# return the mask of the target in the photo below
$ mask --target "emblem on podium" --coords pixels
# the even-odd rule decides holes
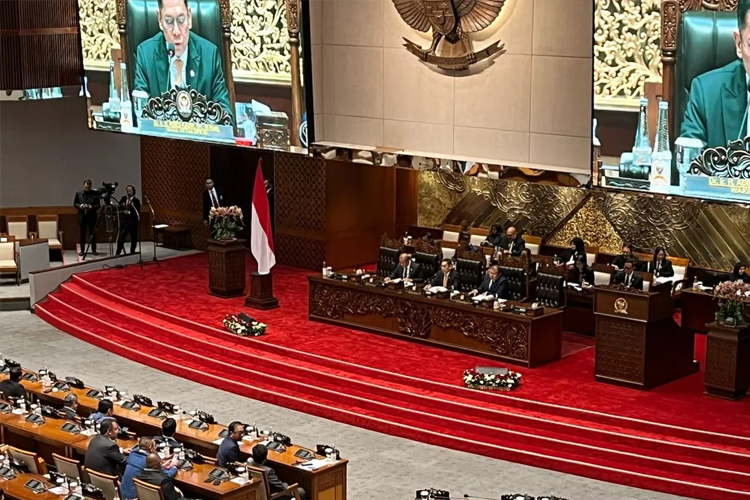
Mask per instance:
[[[619,314],[628,315],[628,303],[626,299],[620,297],[615,300],[614,305],[614,313]]]

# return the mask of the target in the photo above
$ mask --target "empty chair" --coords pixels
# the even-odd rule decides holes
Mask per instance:
[[[479,247],[482,242],[486,240],[486,239],[489,234],[489,229],[481,227],[472,227],[469,232],[470,236],[470,244]]]
[[[100,489],[103,493],[106,500],[114,500],[118,495],[118,477],[109,475],[98,472],[91,469],[86,469],[86,474],[88,475],[89,481],[92,485]]]
[[[32,474],[46,474],[47,472],[46,465],[43,459],[36,454],[36,453],[23,450],[10,446],[7,449],[11,457],[24,463]]]
[[[442,239],[445,243],[445,241],[454,242],[458,242],[459,236],[462,231],[461,226],[449,224],[444,224],[440,227],[443,231]]]
[[[62,236],[63,232],[58,229],[58,215],[38,215],[37,220],[38,238],[47,238],[50,250],[62,250]]]
[[[65,475],[70,478],[76,478],[80,480],[82,478],[80,462],[77,460],[69,458],[53,453],[52,456],[57,472]]]
[[[20,284],[20,269],[18,263],[18,255],[15,248],[14,237],[4,237],[5,241],[0,241],[0,274],[12,274],[14,277],[17,284]]]
[[[161,487],[143,481],[136,478],[134,478],[133,481],[135,488],[137,494],[138,500],[165,500],[163,492]]]
[[[262,485],[260,489],[260,496],[259,500],[274,500],[281,497],[292,497],[296,500],[300,500],[297,483],[289,485],[285,490],[272,494],[271,493],[266,470],[258,467],[248,466],[249,472],[252,478],[262,481]],[[139,500],[144,500],[140,495],[139,493]],[[146,500],[155,500],[157,499],[144,499]]]
[[[525,242],[525,246],[530,250],[532,255],[539,255],[539,251],[541,244],[541,237],[537,236],[529,235],[525,234],[521,236]]]
[[[28,216],[25,215],[21,216],[9,216],[11,215],[7,216],[6,215],[7,229],[8,234],[13,236],[17,239],[28,239]]]

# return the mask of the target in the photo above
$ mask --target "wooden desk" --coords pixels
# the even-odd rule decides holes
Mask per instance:
[[[714,300],[712,292],[701,291],[690,288],[683,288],[681,292],[681,323],[683,327],[695,332],[708,333],[707,324],[715,321],[715,313],[719,311],[718,302]]]
[[[567,287],[566,292],[566,305],[564,309],[564,316],[563,327],[564,331],[578,333],[584,335],[591,336],[595,336],[595,319],[593,307],[594,297],[593,293],[593,288],[585,289],[579,291],[571,287]]]
[[[35,451],[48,463],[52,463],[52,453],[57,453],[67,457],[72,457],[72,449],[75,444],[86,439],[87,436],[71,434],[60,428],[69,421],[62,419],[57,420],[48,418],[44,424],[36,425],[25,420],[26,415],[0,414],[0,436],[3,443],[30,451]]]
[[[8,480],[0,477],[0,487],[3,491],[6,499],[15,500],[62,500],[66,495],[57,495],[49,491],[45,491],[38,494],[25,487],[25,485],[29,480],[34,479],[39,481],[49,488],[55,487],[45,479],[42,475],[23,473],[19,473],[14,479]]]
[[[302,447],[293,444],[284,454],[269,450],[268,461],[282,480],[288,483],[298,483],[306,490],[308,500],[347,500],[346,487],[348,462],[345,458],[335,464],[311,471],[300,468],[294,465],[299,459],[293,454]],[[191,428],[185,414],[174,417],[177,422],[176,439],[202,454],[215,458],[219,445],[215,443],[226,426],[218,424],[209,425],[206,431]],[[120,424],[139,435],[153,436],[161,434],[162,420],[147,415],[152,408],[143,407],[138,411],[127,410],[115,402],[113,410],[115,417]],[[30,382],[25,380],[21,382],[29,392],[39,399],[58,407],[62,406],[63,401],[68,392],[56,391],[43,392],[41,382]],[[85,395],[92,387],[81,389],[71,388],[71,392],[77,395],[79,404],[78,413],[84,417],[96,411],[99,400]],[[258,441],[253,441],[251,445],[247,444],[240,448],[245,458],[249,457],[252,446]],[[82,442],[72,450],[80,452]],[[8,376],[0,374],[0,381]],[[83,437],[87,447],[88,438]],[[122,446],[124,449],[132,445]]]
[[[485,355],[523,366],[534,367],[561,359],[562,309],[547,309],[542,316],[533,317],[474,306],[467,303],[424,296],[418,293],[392,290],[309,275],[309,319],[358,328],[363,330],[393,335],[420,342],[448,347],[456,350]]]

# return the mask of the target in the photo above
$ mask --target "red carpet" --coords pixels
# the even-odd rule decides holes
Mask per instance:
[[[133,267],[78,275],[36,309],[38,315],[60,329],[97,346],[167,372],[264,401],[354,425],[433,444],[613,482],[691,497],[710,499],[750,499],[750,399],[733,403],[703,396],[702,372],[647,393],[597,383],[593,381],[594,351],[588,339],[566,334],[565,352],[570,353],[559,362],[532,370],[522,369],[524,385],[513,393],[486,393],[462,388],[461,373],[468,367],[501,363],[404,341],[307,321],[307,272],[278,266],[274,271],[275,292],[282,308],[251,314],[269,325],[268,335],[257,339],[242,339],[223,332],[221,321],[225,314],[243,310],[243,298],[225,300],[207,294],[207,255],[200,254],[164,261],[159,266]],[[696,336],[696,359],[704,360],[705,338]]]

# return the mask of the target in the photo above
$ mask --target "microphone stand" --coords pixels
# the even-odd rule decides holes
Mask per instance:
[[[140,228],[140,215],[139,211],[136,211],[137,221],[138,243],[139,262],[138,263],[140,267],[144,267],[144,262],[142,256],[142,236]],[[145,200],[145,193],[144,198]]]
[[[144,199],[148,204],[150,211],[152,215],[152,223],[151,225],[152,229],[153,251],[153,257],[151,261],[157,263],[159,266],[159,262],[157,258],[156,246],[155,225],[155,214],[153,206],[144,192]],[[139,233],[139,240],[140,238],[140,231]]]

